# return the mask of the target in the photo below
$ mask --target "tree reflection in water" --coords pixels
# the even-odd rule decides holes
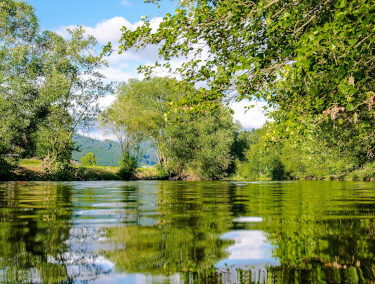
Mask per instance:
[[[247,183],[228,182],[149,182],[8,183],[0,184],[0,213],[1,263],[0,282],[66,282],[81,281],[116,282],[231,283],[320,283],[362,283],[375,281],[374,232],[375,192],[372,184],[333,182]]]
[[[1,275],[2,281],[11,282],[34,282],[49,281],[56,282],[66,280],[71,280],[67,272],[67,268],[65,264],[64,253],[69,249],[65,242],[70,237],[71,193],[69,188],[61,185],[43,184],[38,184],[8,183],[0,187],[0,200],[1,208],[0,212],[1,220],[0,224],[1,260]],[[54,261],[50,261],[53,257]]]
[[[108,241],[113,242],[115,249],[106,253],[107,258],[116,263],[116,268],[129,273],[144,272],[154,274],[160,274],[200,270],[204,271],[213,269],[214,264],[227,255],[225,249],[231,242],[220,238],[221,234],[227,231],[231,225],[232,218],[230,196],[226,186],[220,188],[219,192],[210,190],[209,186],[203,186],[198,184],[174,183],[160,183],[157,197],[155,210],[157,213],[154,217],[155,223],[151,225],[139,223],[129,226],[108,228]],[[140,209],[135,211],[142,212]]]

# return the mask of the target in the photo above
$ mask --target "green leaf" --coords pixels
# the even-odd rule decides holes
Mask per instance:
[[[353,111],[354,109],[354,108],[353,104],[349,103],[346,105],[346,110],[349,111]]]

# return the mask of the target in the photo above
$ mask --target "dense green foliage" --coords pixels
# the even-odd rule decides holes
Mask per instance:
[[[2,0],[0,4],[1,19],[0,24],[0,111],[3,116],[0,122],[0,160],[2,172],[9,168],[21,157],[37,155],[44,160],[43,167],[48,171],[52,171],[69,166],[69,162],[73,148],[72,137],[77,128],[86,126],[98,113],[98,99],[110,91],[110,86],[103,82],[103,76],[96,71],[106,63],[102,59],[90,54],[97,42],[93,37],[85,36],[82,28],[77,28],[69,31],[70,37],[66,39],[50,31],[40,31],[32,7],[22,1]]]
[[[136,158],[137,157],[132,156],[129,152],[125,152],[121,161],[120,162],[120,169],[118,173],[118,174],[121,178],[122,179],[126,180],[133,179],[135,176],[136,170],[138,166],[138,162]]]
[[[180,177],[184,177],[184,171],[188,175],[191,173],[207,179],[215,179],[225,177],[230,171],[235,158],[235,153],[232,152],[232,147],[235,141],[234,137],[239,128],[233,121],[232,117],[227,109],[223,107],[208,114],[202,114],[198,117],[181,113],[175,120],[171,116],[166,126],[161,147],[164,149],[166,160],[164,164],[165,168],[174,175]]]
[[[269,178],[274,180],[293,179],[339,179],[362,180],[370,180],[374,177],[375,173],[373,164],[369,163],[360,168],[356,167],[355,161],[352,157],[345,155],[339,150],[339,146],[332,146],[328,147],[318,139],[306,138],[298,143],[289,139],[284,139],[272,144],[269,143],[269,136],[278,126],[274,123],[268,123],[261,129],[243,133],[247,138],[248,143],[247,145],[248,149],[244,151],[245,157],[242,161],[237,161],[237,176],[242,178],[249,179]]]
[[[149,45],[158,45],[161,63],[140,67],[148,79],[118,83],[117,100],[99,117],[103,126],[110,129],[120,142],[114,146],[114,151],[108,151],[101,146],[86,147],[84,143],[74,143],[74,136],[78,129],[85,129],[99,113],[98,99],[112,91],[111,86],[98,71],[107,64],[102,57],[93,55],[97,42],[80,27],[69,31],[67,39],[53,32],[40,30],[32,7],[23,1],[0,0],[0,111],[3,115],[0,125],[0,179],[9,178],[21,158],[36,156],[43,160],[42,169],[56,178],[72,175],[71,159],[79,160],[90,151],[97,156],[99,164],[116,165],[128,155],[137,159],[140,164],[159,164],[160,175],[178,178],[187,177],[217,179],[237,171],[238,176],[249,178],[267,177],[272,179],[342,177],[349,174],[354,179],[370,179],[374,175],[375,151],[374,119],[375,113],[374,65],[375,57],[375,7],[371,0],[334,1],[328,0],[304,1],[298,2],[287,0],[245,2],[237,0],[194,0],[180,1],[175,12],[165,16],[157,29],[152,29],[147,17],[134,31],[124,28],[119,48],[120,52]],[[234,100],[262,100],[268,102],[268,113],[275,122],[255,133],[240,132],[222,101]],[[181,80],[152,77],[154,71],[160,71],[161,66]],[[181,64],[170,64],[175,57],[187,59]],[[113,142],[105,142],[110,148]]]
[[[95,155],[93,154],[95,153],[90,152],[88,153],[83,157],[82,156],[81,162],[82,166],[93,166],[97,165],[97,159]]]
[[[125,29],[121,40],[120,53],[132,47],[143,47],[150,44],[160,44],[159,53],[161,61],[152,66],[143,66],[142,70],[148,75],[162,67],[181,76],[183,81],[191,84],[204,83],[208,88],[201,88],[199,94],[195,98],[185,102],[183,106],[196,105],[201,109],[207,107],[211,108],[226,97],[235,97],[237,101],[245,98],[266,100],[274,110],[272,115],[276,122],[273,131],[268,134],[269,141],[278,142],[282,136],[288,138],[290,144],[306,143],[310,146],[322,145],[310,151],[338,151],[337,155],[349,159],[354,166],[358,168],[369,162],[374,161],[375,142],[374,129],[374,111],[375,95],[374,91],[375,31],[375,6],[372,0],[333,1],[329,0],[305,1],[275,0],[246,1],[236,0],[190,0],[182,1],[174,14],[167,14],[156,31],[152,30],[148,18],[134,31]],[[177,67],[169,62],[175,57],[186,58],[185,62]]]
[[[131,80],[126,84],[120,84],[117,90],[117,97],[115,101],[102,116],[103,125],[112,129],[113,133],[119,138],[124,154],[138,148],[142,141],[148,141],[155,151],[161,170],[166,171],[171,177],[180,178],[194,175],[208,179],[224,177],[231,168],[235,158],[232,150],[235,140],[235,134],[239,128],[233,121],[228,109],[222,106],[209,113],[203,113],[198,116],[181,111],[174,111],[173,104],[177,101],[196,95],[197,91],[193,88],[186,88],[175,81],[167,78],[155,78],[147,80]]]

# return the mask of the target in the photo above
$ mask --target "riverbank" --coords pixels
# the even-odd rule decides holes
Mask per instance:
[[[288,178],[282,180],[301,180],[299,181],[308,180],[345,181],[358,181],[371,182],[375,182],[375,163],[368,163],[361,168],[343,173],[321,176],[308,174],[304,175],[292,176],[289,175]],[[259,181],[270,181],[274,179],[266,175],[251,177],[250,179],[248,176],[237,173],[226,179],[240,181],[250,180],[248,179]]]
[[[19,167],[17,167],[9,178],[9,180],[26,181],[70,181],[74,180],[79,181],[102,180],[122,180],[121,176],[118,173],[121,167],[101,166],[90,166],[90,167],[74,164],[67,170],[55,173],[46,173],[42,167],[42,161],[37,159],[24,159],[20,161]],[[135,180],[158,180],[163,179],[163,175],[154,167],[141,167],[136,170],[134,177]]]
[[[19,181],[74,181],[109,180],[123,180],[119,174],[120,167],[102,166],[92,166],[88,167],[73,163],[70,169],[55,173],[47,173],[43,171],[42,165],[42,161],[37,159],[23,159],[8,180]],[[366,181],[375,182],[375,164],[368,164],[360,169],[343,174],[324,176],[316,176],[308,175],[295,177],[291,177],[284,180],[316,180],[339,181]],[[175,180],[203,180],[203,178],[191,172],[187,172],[181,176],[172,178],[154,167],[145,166],[143,167],[137,168],[133,180],[164,180],[168,179]],[[237,173],[223,179],[226,180],[242,181],[250,179]],[[262,181],[270,181],[273,179],[265,174],[259,177],[251,178],[251,180]]]

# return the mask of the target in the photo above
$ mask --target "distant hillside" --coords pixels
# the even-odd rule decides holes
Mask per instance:
[[[72,159],[79,162],[81,161],[81,158],[89,152],[94,153],[97,159],[97,164],[105,166],[119,166],[119,161],[121,157],[121,150],[119,142],[108,140],[103,141],[80,135],[76,134],[73,139],[74,143],[79,149],[79,151],[74,151],[72,155]],[[143,143],[141,146],[141,155],[138,160],[139,160],[140,165],[154,165],[157,163],[157,159],[151,147],[148,143]]]

